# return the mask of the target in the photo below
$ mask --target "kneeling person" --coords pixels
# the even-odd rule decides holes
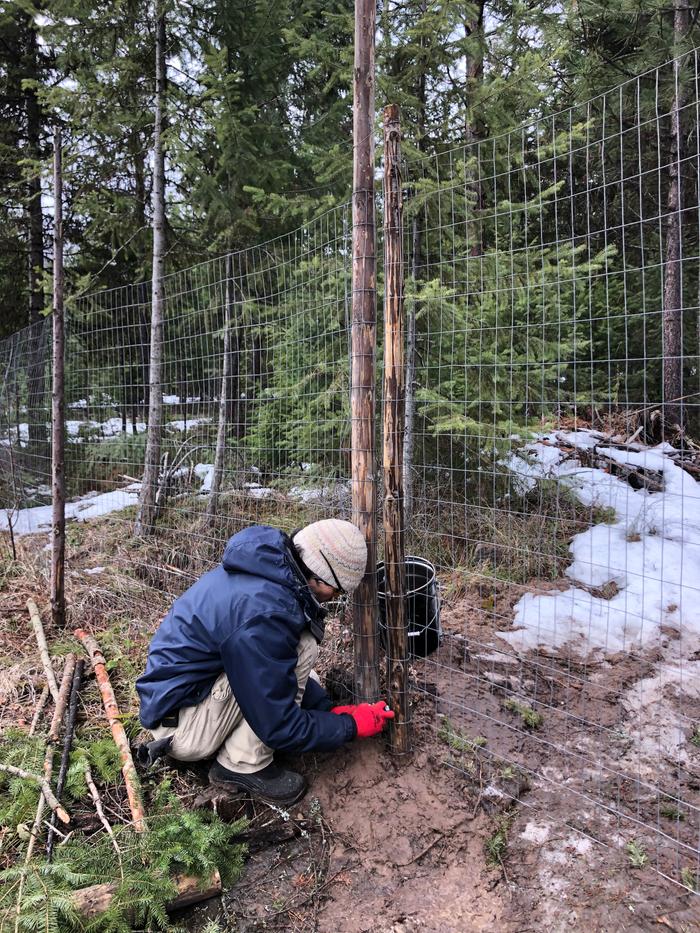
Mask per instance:
[[[355,524],[341,520],[329,519],[313,523],[290,536],[266,525],[250,527],[233,536],[227,544],[221,565],[203,576],[176,601],[151,640],[145,673],[137,680],[141,724],[154,734],[149,750],[189,762],[217,756],[209,772],[210,782],[244,790],[262,799],[288,807],[302,796],[306,788],[302,776],[273,763],[273,751],[330,751],[355,738],[376,735],[394,715],[383,703],[333,707],[313,668],[324,631],[325,611],[321,604],[356,588],[364,576],[367,558],[365,539]]]

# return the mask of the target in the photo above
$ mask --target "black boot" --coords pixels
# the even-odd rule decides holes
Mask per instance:
[[[262,770],[249,774],[235,772],[226,768],[217,761],[211,767],[209,773],[209,783],[231,790],[245,790],[253,797],[272,804],[288,807],[297,802],[306,792],[306,781],[300,774],[280,767],[273,762]]]

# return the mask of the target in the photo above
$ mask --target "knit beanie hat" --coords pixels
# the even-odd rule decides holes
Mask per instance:
[[[293,541],[304,563],[312,573],[333,588],[339,583],[346,592],[353,592],[364,577],[367,560],[367,548],[363,534],[352,522],[336,519],[325,519],[306,526],[294,535]]]

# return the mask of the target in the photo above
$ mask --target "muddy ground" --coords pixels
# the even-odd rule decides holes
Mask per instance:
[[[502,594],[501,605],[484,614],[476,591],[464,593],[444,609],[444,641],[434,656],[413,662],[413,752],[405,758],[391,757],[380,739],[355,744],[333,755],[311,756],[293,763],[309,777],[309,795],[286,823],[273,813],[287,839],[251,852],[244,878],[219,903],[186,918],[191,930],[202,929],[203,919],[215,917],[223,931],[318,931],[322,933],[449,933],[453,931],[700,930],[700,898],[678,884],[683,866],[697,866],[689,852],[697,843],[698,768],[700,753],[695,750],[682,773],[673,770],[679,762],[653,758],[660,772],[645,780],[640,736],[651,724],[635,720],[639,733],[631,736],[625,699],[634,684],[658,669],[659,656],[575,665],[571,658],[517,658],[494,634],[504,623],[515,595]],[[529,728],[508,703],[514,699],[522,709],[538,712],[542,720]],[[666,786],[673,795],[675,817],[666,796],[658,791]]]

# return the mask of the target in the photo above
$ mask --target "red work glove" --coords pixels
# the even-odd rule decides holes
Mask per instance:
[[[339,706],[332,708],[331,712],[338,714],[348,714],[354,718],[357,730],[357,738],[365,738],[373,736],[381,732],[387,720],[393,719],[395,715],[388,707],[383,700],[373,704],[364,703],[356,705]]]

